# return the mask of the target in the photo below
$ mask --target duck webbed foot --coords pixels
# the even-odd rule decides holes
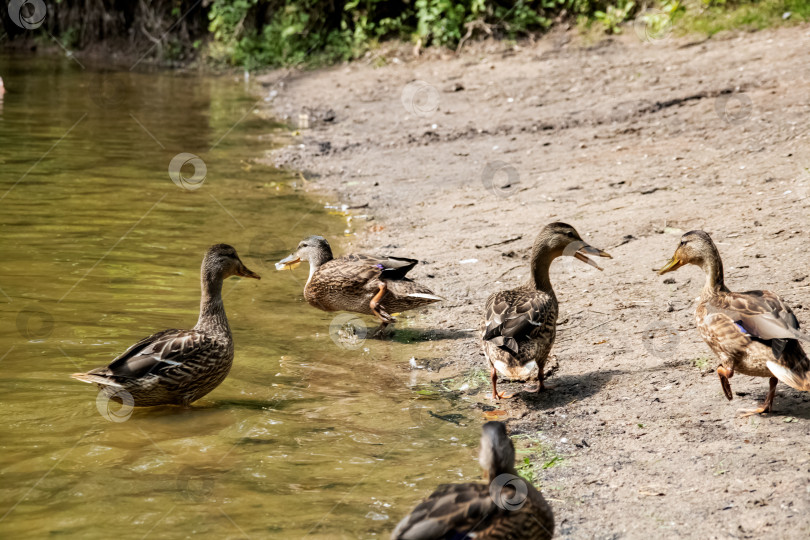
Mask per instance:
[[[396,320],[381,306],[381,302],[387,291],[387,286],[383,281],[379,286],[379,290],[371,300],[369,306],[372,312],[381,323],[381,328],[388,324],[396,322]]]
[[[538,370],[537,380],[536,384],[532,385],[527,385],[523,388],[527,392],[536,393],[538,394],[546,390],[551,390],[557,387],[554,385],[549,385],[545,384],[545,379],[544,366],[541,364]],[[555,370],[551,369],[553,370],[548,373],[550,373]]]
[[[491,369],[492,396],[492,399],[496,401],[502,399],[509,399],[515,396],[513,394],[508,394],[508,395],[503,392],[497,392],[497,372],[493,366]]]
[[[382,322],[379,326],[369,333],[367,337],[373,339],[382,338],[386,336],[389,323],[387,322]]]
[[[733,376],[734,372],[733,369],[729,369],[722,366],[717,367],[717,373],[719,377],[724,393],[728,400],[732,400],[733,396],[730,385],[729,379]]]
[[[778,383],[778,379],[772,376],[769,380],[769,391],[763,404],[763,405],[756,409],[750,410],[741,410],[741,418],[747,417],[752,415],[772,412],[773,401],[775,397],[776,387]]]

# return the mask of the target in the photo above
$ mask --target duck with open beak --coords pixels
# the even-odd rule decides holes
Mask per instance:
[[[608,253],[600,249],[594,247],[580,240],[573,242],[567,246],[562,255],[568,255],[572,253],[573,257],[603,272],[603,269],[594,261],[586,256],[589,255],[608,258],[613,258]]]
[[[334,258],[328,241],[320,236],[311,236],[301,241],[294,253],[275,264],[278,270],[293,269],[303,261],[309,262],[309,275],[304,290],[304,297],[311,306],[326,311],[349,311],[373,316],[381,323],[375,333],[379,332],[395,321],[392,315],[443,300],[428,288],[406,277],[407,273],[415,267],[418,261],[409,258],[352,254]]]
[[[524,380],[531,379],[536,370],[537,386],[529,391],[538,392],[546,388],[543,381],[545,363],[555,339],[558,304],[549,279],[549,268],[553,260],[562,256],[571,256],[596,268],[602,270],[588,255],[611,258],[609,254],[584,242],[576,230],[571,226],[564,223],[550,223],[541,230],[533,246],[528,281],[514,289],[500,291],[491,295],[486,303],[484,320],[481,325],[482,347],[489,362],[493,399],[510,398],[497,390],[498,373],[511,379]]]
[[[275,264],[276,270],[280,271],[287,269],[292,270],[298,267],[301,263],[300,257],[296,254],[292,254],[287,257],[276,263]]]

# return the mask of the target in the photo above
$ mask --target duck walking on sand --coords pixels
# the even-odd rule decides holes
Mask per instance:
[[[73,373],[72,377],[87,383],[92,383],[115,394],[123,389],[130,394],[136,407],[172,404],[187,406],[207,394],[219,385],[229,373],[234,355],[233,339],[224,308],[221,292],[224,279],[230,276],[237,276],[260,279],[259,275],[246,268],[231,245],[218,244],[209,248],[203,259],[201,270],[201,298],[199,320],[192,330],[169,329],[152,335],[133,345],[106,367],[98,368],[85,373]]]
[[[538,392],[544,389],[543,372],[547,358],[555,339],[558,310],[558,303],[549,278],[549,268],[553,260],[564,255],[572,256],[598,269],[603,270],[585,254],[611,258],[610,254],[586,244],[573,227],[565,223],[555,222],[545,226],[536,238],[532,249],[529,278],[525,283],[513,289],[496,292],[489,297],[486,303],[485,318],[481,326],[482,347],[490,365],[493,400],[513,397],[497,391],[497,381],[498,373],[513,379],[526,380],[537,370],[537,387],[528,390]]]
[[[547,540],[552,538],[554,529],[554,516],[551,508],[542,495],[535,487],[518,476],[514,466],[515,449],[503,423],[494,421],[483,424],[479,462],[484,472],[484,483],[447,484],[441,485],[398,524],[391,536],[392,540],[429,540],[474,538],[478,540],[510,539],[515,540]]]
[[[421,307],[442,300],[429,289],[407,278],[406,274],[419,262],[414,259],[396,257],[353,254],[334,259],[329,242],[323,236],[310,236],[299,243],[296,252],[276,264],[277,270],[293,269],[302,261],[308,261],[310,267],[309,276],[304,289],[304,297],[310,305],[324,311],[348,311],[374,316],[380,323],[379,331],[397,321],[390,315]]]
[[[798,321],[790,307],[775,293],[767,291],[732,292],[725,286],[722,261],[718,250],[707,232],[696,230],[684,234],[670,261],[657,272],[661,275],[689,264],[699,266],[707,276],[696,307],[695,318],[700,335],[721,362],[717,372],[727,400],[733,400],[729,379],[737,372],[750,376],[769,378],[769,391],[763,405],[756,409],[741,411],[743,416],[771,412],[777,385],[780,381],[800,391],[810,391],[810,362],[799,341],[809,342],[810,338],[800,331]]]

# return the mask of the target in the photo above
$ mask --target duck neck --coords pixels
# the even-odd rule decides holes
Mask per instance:
[[[550,265],[555,256],[545,244],[540,244],[533,247],[531,261],[531,270],[527,286],[539,290],[554,293],[549,278],[549,271]]]
[[[200,312],[198,321],[194,330],[205,330],[227,334],[231,334],[227,319],[222,298],[222,288],[223,280],[221,276],[213,274],[204,268],[201,277],[201,293]]]
[[[507,474],[513,476],[518,476],[517,471],[513,465],[512,466],[502,467],[496,466],[489,470],[485,470],[484,473],[485,480],[487,484],[491,483],[494,479],[503,474]]]
[[[720,292],[726,292],[729,290],[725,287],[724,280],[724,274],[722,261],[718,253],[714,253],[705,259],[701,266],[706,275],[706,280],[702,292],[702,296],[707,297],[714,296]]]
[[[309,276],[306,284],[308,284],[319,267],[327,262],[331,261],[333,259],[333,255],[329,247],[325,247],[314,254],[310,256],[309,262],[310,268]]]

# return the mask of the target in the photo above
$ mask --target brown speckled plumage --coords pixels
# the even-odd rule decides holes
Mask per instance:
[[[556,336],[556,324],[558,313],[558,303],[549,279],[549,268],[553,260],[559,256],[570,255],[596,266],[584,253],[608,257],[607,253],[592,247],[585,243],[573,227],[563,223],[551,223],[543,228],[535,241],[532,252],[529,281],[516,288],[494,293],[487,300],[484,320],[481,326],[482,346],[491,368],[493,398],[498,399],[505,396],[497,392],[497,373],[518,380],[528,379],[536,371],[539,391],[543,389],[543,370]]]
[[[406,274],[417,264],[417,260],[406,258],[353,254],[334,259],[328,242],[321,236],[313,236],[302,240],[294,254],[278,264],[279,268],[305,260],[310,264],[310,275],[304,289],[304,297],[311,306],[326,311],[347,311],[376,316],[384,323],[394,322],[391,314],[421,307],[442,300],[429,289],[407,278]],[[378,300],[377,315],[372,308],[372,302],[383,286],[384,291]]]
[[[260,277],[244,267],[233,247],[219,243],[208,250],[203,260],[201,271],[201,303],[198,324],[191,330],[171,329],[156,333],[136,343],[105,367],[71,375],[76,379],[95,384],[100,388],[106,388],[113,392],[124,389],[132,396],[135,406],[150,406],[170,404],[187,405],[205,395],[218,386],[229,373],[234,355],[233,341],[222,301],[221,292],[223,280],[232,275],[255,278]]]
[[[482,430],[480,464],[484,470],[485,483],[442,484],[398,524],[391,536],[392,540],[430,540],[474,538],[478,540],[547,540],[553,537],[554,519],[552,510],[539,491],[517,475],[514,465],[514,448],[503,424],[499,422],[487,422]]]
[[[800,345],[800,341],[810,341],[800,330],[798,321],[793,312],[774,292],[766,291],[732,292],[725,286],[722,261],[715,245],[707,233],[700,231],[691,231],[684,234],[674,256],[659,273],[673,271],[688,263],[702,267],[707,277],[696,307],[695,319],[700,335],[721,362],[718,371],[723,389],[728,399],[733,397],[728,379],[736,372],[751,376],[771,378],[769,394],[763,407],[748,413],[770,412],[778,380],[798,390],[810,391],[810,361]]]

